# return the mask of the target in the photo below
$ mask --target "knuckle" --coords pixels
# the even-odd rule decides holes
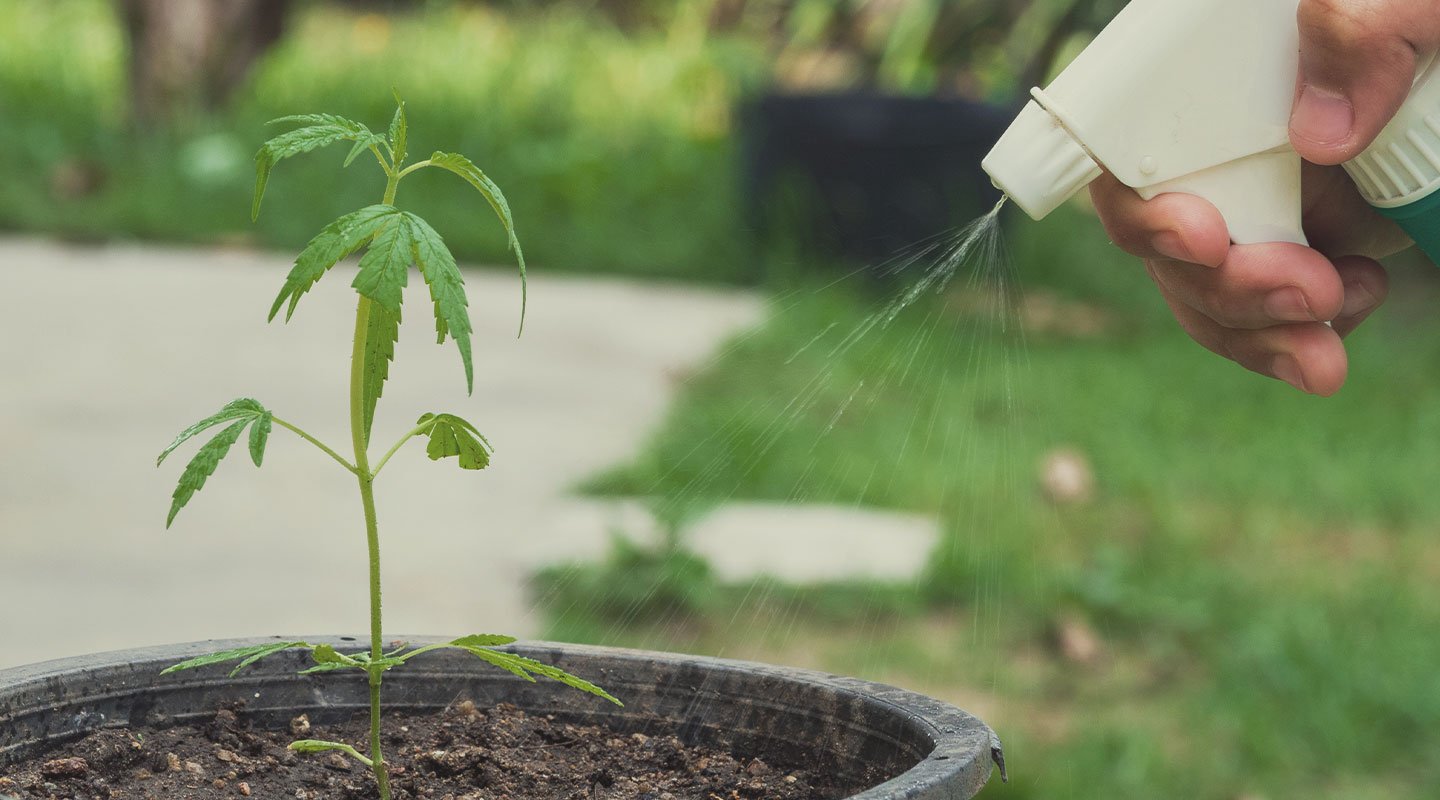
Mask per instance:
[[[1329,41],[1350,42],[1374,35],[1379,21],[1378,15],[1370,2],[1363,0],[1302,0],[1299,6],[1297,19],[1301,33]]]
[[[1415,50],[1405,37],[1405,31],[1396,29],[1394,14],[1385,12],[1384,4],[1372,0],[1301,0],[1297,20],[1302,39],[1316,43],[1336,55],[1354,54],[1385,67],[1407,67],[1413,69]]]
[[[1207,316],[1225,328],[1240,329],[1251,327],[1251,317],[1234,291],[1226,288],[1216,287],[1202,290],[1198,298]]]
[[[1248,370],[1261,374],[1267,374],[1271,356],[1267,348],[1261,346],[1255,334],[1249,331],[1229,330],[1222,334],[1222,348],[1216,352]]]

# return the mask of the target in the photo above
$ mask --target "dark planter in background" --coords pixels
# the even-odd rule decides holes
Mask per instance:
[[[865,765],[879,765],[895,778],[853,796],[857,800],[966,800],[983,788],[1001,751],[992,731],[976,718],[944,703],[893,687],[795,669],[700,657],[545,643],[528,643],[508,648],[596,681],[627,702],[623,709],[547,680],[532,684],[456,651],[435,652],[385,676],[386,705],[392,711],[434,711],[466,696],[481,706],[508,701],[531,713],[553,714],[571,720],[601,723],[624,733],[674,726],[683,740],[719,743],[758,753],[804,753],[805,762],[850,775]],[[222,667],[159,675],[162,668],[199,654],[272,641],[255,639],[191,643],[71,658],[0,671],[0,770],[49,746],[102,727],[201,721],[227,702],[244,699],[246,716],[260,725],[282,727],[301,712],[322,723],[348,718],[369,709],[364,675],[299,676],[296,671],[310,665],[308,653],[293,650],[269,658],[232,679]],[[353,650],[355,638],[310,639]]]
[[[743,111],[746,210],[751,225],[766,241],[787,236],[810,254],[875,266],[905,247],[961,225],[988,210],[1000,197],[979,165],[1014,116],[1001,108],[962,99],[904,97],[866,92],[818,94],[770,94],[750,104]]]

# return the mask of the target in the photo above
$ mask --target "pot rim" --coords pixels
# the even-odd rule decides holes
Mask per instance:
[[[894,791],[902,786],[932,786],[981,772],[988,776],[991,764],[999,768],[1002,780],[1007,780],[1002,746],[997,735],[979,718],[957,707],[919,693],[885,684],[818,671],[758,662],[679,653],[533,640],[521,640],[498,649],[526,653],[561,652],[572,657],[590,657],[613,662],[656,663],[702,669],[707,671],[758,674],[789,682],[861,697],[884,708],[929,742],[931,750],[909,769],[846,800],[876,800],[895,797]],[[60,658],[16,667],[0,668],[0,694],[26,686],[40,687],[72,675],[84,675],[106,667],[144,663],[173,663],[212,652],[282,641],[303,641],[342,648],[363,646],[369,636],[329,636],[303,637],[254,637],[197,641],[118,650]],[[417,646],[451,641],[453,637],[414,636],[386,638]],[[0,724],[9,715],[0,714]]]

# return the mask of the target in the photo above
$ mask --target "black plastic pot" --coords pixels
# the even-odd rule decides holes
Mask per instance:
[[[901,249],[970,221],[993,206],[1000,196],[979,164],[1014,117],[1009,110],[959,98],[907,97],[864,91],[812,94],[770,93],[745,107],[743,115],[746,207],[751,227],[766,238],[786,237],[815,254],[876,266]]]
[[[879,765],[895,778],[853,796],[854,800],[964,800],[978,793],[992,773],[992,762],[1004,765],[997,738],[981,720],[947,704],[893,687],[802,670],[702,657],[536,642],[509,648],[598,682],[627,703],[623,709],[546,680],[533,685],[457,651],[434,652],[386,675],[385,702],[390,711],[437,711],[463,696],[482,705],[508,701],[527,711],[604,724],[622,732],[677,727],[682,740],[718,743],[760,752],[798,755],[843,774],[858,774],[864,765]],[[0,768],[94,729],[134,724],[164,725],[205,719],[224,703],[243,698],[247,715],[259,724],[280,727],[302,711],[320,723],[348,718],[369,708],[364,677],[358,674],[296,675],[310,663],[307,653],[292,651],[273,656],[231,679],[221,667],[160,676],[163,667],[200,654],[272,641],[249,639],[190,643],[78,657],[0,671]],[[354,638],[310,639],[352,649],[359,646]]]

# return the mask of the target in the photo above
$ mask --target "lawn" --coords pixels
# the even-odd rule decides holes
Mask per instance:
[[[1002,303],[1000,273],[970,270],[847,349],[836,347],[901,288],[877,289],[863,280],[804,284],[781,294],[765,327],[736,341],[688,384],[669,418],[635,460],[591,481],[590,491],[643,496],[683,534],[685,519],[729,498],[851,503],[926,511],[939,517],[946,535],[927,575],[913,586],[847,586],[805,591],[765,584],[697,590],[694,568],[681,556],[629,554],[628,585],[654,585],[693,615],[659,612],[631,597],[604,616],[560,603],[574,584],[597,596],[588,572],[556,570],[546,580],[557,634],[780,660],[892,681],[946,696],[983,712],[1007,740],[1014,780],[995,797],[1422,798],[1440,793],[1440,731],[1440,685],[1431,666],[1440,662],[1440,544],[1433,525],[1440,511],[1433,443],[1440,437],[1440,387],[1433,379],[1440,334],[1425,320],[1440,288],[1428,265],[1397,265],[1395,300],[1352,339],[1352,376],[1344,392],[1331,399],[1308,398],[1205,353],[1178,331],[1138,268],[1111,248],[1093,218],[1068,208],[1044,225],[1012,218],[1007,237],[1023,292]],[[1051,503],[1038,488],[1035,465],[1056,447],[1079,451],[1093,467],[1097,485],[1090,502]],[[666,579],[676,571],[692,576],[685,590]]]

